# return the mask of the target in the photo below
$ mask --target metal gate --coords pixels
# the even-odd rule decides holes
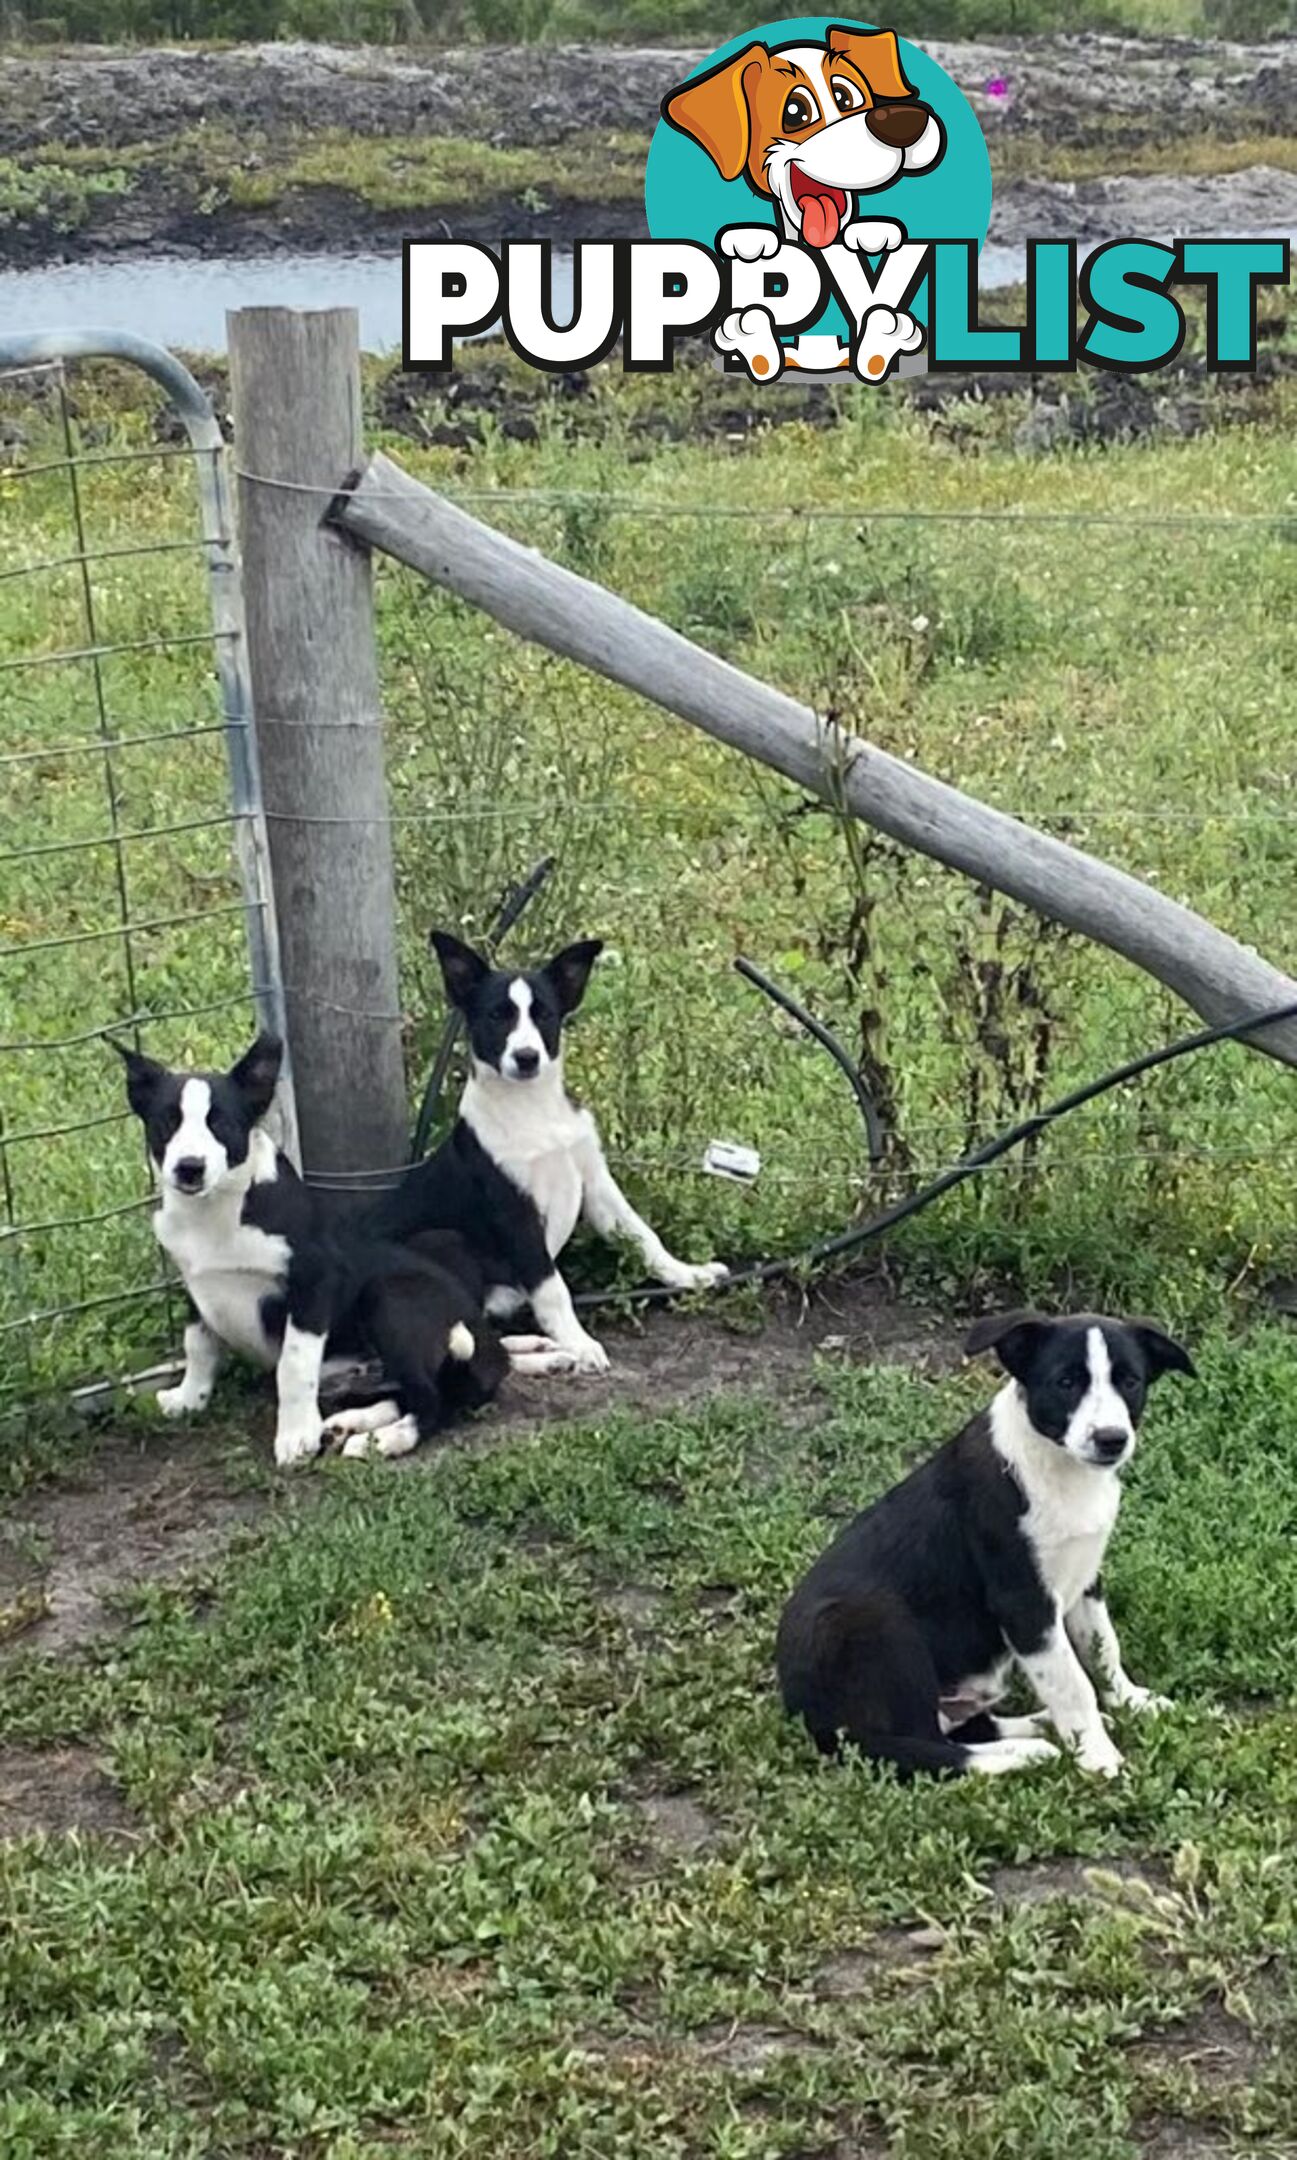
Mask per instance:
[[[108,1036],[168,1060],[225,1063],[258,1024],[284,1032],[283,992],[244,630],[244,608],[227,449],[212,404],[187,369],[167,351],[127,334],[93,330],[0,337],[0,1406],[154,1360],[175,1336],[174,1294],[147,1224],[150,1178]],[[291,1076],[279,1100],[281,1144],[297,1155]],[[140,373],[165,394],[154,414],[140,408]]]

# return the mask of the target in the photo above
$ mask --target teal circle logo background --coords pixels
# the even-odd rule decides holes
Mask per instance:
[[[944,156],[930,171],[905,175],[887,187],[857,198],[857,215],[900,222],[911,239],[971,239],[982,249],[989,224],[992,193],[990,159],[976,115],[953,79],[919,47],[899,37],[902,66],[918,97],[934,109],[947,132]],[[650,147],[644,188],[649,232],[656,239],[687,239],[712,247],[721,227],[738,224],[777,226],[774,202],[753,193],[744,179],[726,182],[700,145],[660,117]],[[756,28],[723,44],[681,80],[690,80],[758,42],[773,48],[790,43],[823,44],[831,27],[887,28],[835,14],[788,18]],[[846,328],[836,303],[828,309],[816,328]],[[926,321],[927,280],[909,306],[917,319]],[[664,81],[663,97],[678,85]]]

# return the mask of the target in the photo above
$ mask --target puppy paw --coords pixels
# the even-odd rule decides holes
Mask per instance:
[[[288,1426],[280,1426],[276,1433],[274,1447],[275,1463],[282,1468],[291,1467],[315,1457],[320,1451],[323,1433],[323,1422],[317,1414],[312,1417],[299,1420]]]
[[[546,1349],[510,1351],[510,1371],[525,1376],[540,1376],[545,1377],[572,1373],[576,1369],[575,1352],[552,1345]]]
[[[1124,1758],[1109,1737],[1105,1734],[1083,1737],[1076,1746],[1078,1765],[1086,1773],[1112,1779],[1120,1775],[1124,1767]]]
[[[908,313],[876,305],[867,311],[862,321],[855,349],[854,370],[863,381],[876,385],[885,380],[901,354],[918,350],[923,342],[923,327]]]
[[[777,336],[773,319],[768,309],[754,305],[730,312],[713,332],[713,341],[718,350],[740,356],[754,380],[766,382],[776,379],[783,371],[784,351]]]
[[[967,1747],[963,1767],[972,1774],[992,1776],[1008,1775],[1058,1758],[1059,1749],[1044,1739],[1016,1738],[980,1743]]]
[[[900,225],[890,220],[856,220],[846,226],[841,235],[841,243],[856,253],[872,256],[890,253],[905,241],[905,229]]]
[[[407,1415],[377,1429],[352,1431],[343,1443],[342,1454],[345,1459],[366,1459],[374,1456],[389,1459],[402,1456],[412,1451],[418,1445],[419,1433],[417,1422],[412,1416]]]
[[[572,1357],[571,1371],[580,1374],[597,1374],[609,1371],[611,1362],[608,1352],[596,1339],[584,1334],[578,1342],[562,1346]]]
[[[753,262],[775,256],[781,244],[779,234],[773,228],[735,226],[722,231],[718,237],[718,249],[722,256],[747,262]]]
[[[1134,1686],[1117,1699],[1118,1707],[1142,1714],[1157,1714],[1174,1709],[1172,1699],[1142,1687]]]
[[[728,1279],[730,1271],[725,1263],[716,1261],[694,1265],[675,1261],[658,1271],[664,1286],[682,1291],[709,1289]]]
[[[173,1387],[159,1390],[155,1399],[159,1409],[166,1418],[173,1419],[200,1412],[206,1408],[210,1399],[210,1390],[192,1390],[183,1381]]]

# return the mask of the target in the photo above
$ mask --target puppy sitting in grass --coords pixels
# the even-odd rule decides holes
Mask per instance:
[[[1188,1353],[1153,1323],[1092,1316],[1058,1319],[1021,1311],[977,1322],[966,1341],[969,1355],[993,1349],[1009,1378],[991,1403],[937,1453],[845,1528],[796,1589],[780,1621],[775,1654],[785,1707],[804,1720],[820,1752],[833,1755],[845,1741],[903,1772],[1000,1774],[1054,1757],[1059,1751],[1040,1731],[1046,1723],[1089,1771],[1113,1777],[1123,1762],[1100,1713],[1094,1678],[1113,1704],[1141,1711],[1165,1706],[1127,1676],[1101,1585],[1101,1567],[1120,1504],[1119,1471],[1131,1458],[1148,1387],[1167,1371],[1195,1372]],[[1041,1709],[1025,1719],[994,1714],[1015,1665],[1036,1693]]]

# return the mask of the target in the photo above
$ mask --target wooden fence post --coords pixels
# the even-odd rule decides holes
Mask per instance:
[[[271,865],[274,880],[303,1163],[306,1172],[376,1171],[406,1161],[409,1123],[401,1040],[392,849],[381,720],[371,566],[365,552],[322,522],[331,491],[362,459],[358,316],[350,307],[303,313],[285,308],[248,308],[228,317],[231,389],[249,656]]]

